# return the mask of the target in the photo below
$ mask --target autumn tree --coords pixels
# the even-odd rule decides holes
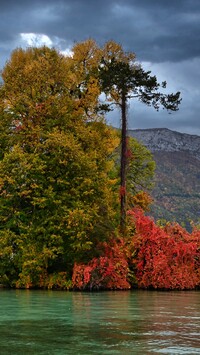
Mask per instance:
[[[21,287],[46,286],[55,282],[54,273],[58,273],[59,280],[63,279],[63,272],[72,272],[74,262],[84,262],[91,259],[99,242],[108,239],[117,226],[118,196],[117,188],[119,183],[113,153],[119,144],[118,134],[105,124],[104,114],[109,108],[109,102],[101,102],[101,94],[105,93],[112,103],[119,104],[122,110],[122,116],[121,193],[121,227],[125,221],[126,213],[126,173],[130,177],[128,189],[135,194],[141,191],[143,182],[147,183],[152,171],[150,165],[146,164],[142,151],[137,154],[137,144],[130,148],[131,160],[127,149],[126,130],[126,106],[129,98],[135,95],[145,103],[158,108],[160,104],[169,109],[175,109],[180,95],[165,96],[160,93],[156,96],[159,85],[155,79],[136,65],[134,55],[125,53],[119,45],[109,41],[102,49],[92,39],[83,42],[75,44],[71,56],[65,57],[55,50],[46,47],[15,50],[2,71],[2,83],[0,87],[0,273],[1,281]],[[127,160],[130,164],[127,172]]]
[[[121,185],[121,220],[120,224],[122,232],[125,232],[126,220],[126,203],[127,157],[127,104],[130,99],[136,99],[149,106],[153,106],[157,111],[161,107],[169,111],[177,111],[180,103],[180,92],[173,94],[167,94],[162,92],[166,87],[166,82],[158,83],[156,76],[152,76],[150,71],[146,71],[136,62],[135,53],[126,53],[120,45],[110,41],[105,44],[101,61],[99,68],[102,91],[106,94],[109,101],[119,106],[121,111],[121,121],[122,125],[121,134],[121,169],[120,173]]]
[[[113,193],[114,180],[109,175],[113,163],[109,158],[113,150],[119,143],[118,138],[113,130],[106,126],[102,116],[97,115],[95,110],[100,90],[91,75],[88,79],[86,71],[81,72],[81,51],[75,49],[73,58],[63,56],[53,49],[41,48],[16,49],[2,71],[2,84],[0,90],[0,127],[5,127],[0,132],[1,151],[0,174],[0,275],[6,282],[21,287],[44,286],[50,274],[54,272],[70,271],[75,260],[83,258],[89,254],[99,238],[106,239],[109,233],[114,227],[117,194]]]

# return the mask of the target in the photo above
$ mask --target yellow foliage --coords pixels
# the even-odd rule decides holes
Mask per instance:
[[[133,206],[140,207],[145,211],[147,211],[149,209],[149,205],[152,203],[152,199],[150,195],[147,193],[143,191],[142,191],[140,192],[139,192],[134,196],[131,197],[129,203],[133,205]]]

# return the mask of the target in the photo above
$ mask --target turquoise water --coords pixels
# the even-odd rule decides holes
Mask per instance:
[[[0,290],[0,355],[12,354],[16,355],[29,354],[71,354],[75,355],[82,354],[144,354],[200,354],[200,291],[172,292],[129,291],[121,292],[79,293],[48,291],[6,290]]]

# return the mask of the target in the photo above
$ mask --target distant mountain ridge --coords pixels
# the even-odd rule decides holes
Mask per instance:
[[[147,148],[153,152],[159,151],[174,152],[182,151],[187,151],[199,160],[200,160],[200,136],[196,135],[192,135],[178,132],[170,130],[166,128],[153,128],[151,129],[146,129],[128,130],[128,135],[134,137],[139,141],[144,144]]]
[[[162,219],[172,221],[176,221],[184,225],[190,230],[190,219],[196,223],[200,221],[200,136],[181,133],[164,128],[154,128],[156,129],[129,130],[127,135],[134,137],[149,149],[152,153],[156,164],[155,183],[155,187],[152,192],[154,203],[151,208],[150,214],[157,220]]]

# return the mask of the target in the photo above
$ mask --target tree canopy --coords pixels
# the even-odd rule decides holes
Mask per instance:
[[[72,75],[77,86],[80,86],[79,70],[73,75],[71,59],[65,58],[53,49],[43,48],[16,49],[13,53],[10,60],[6,65],[2,73],[3,83],[0,89],[0,104],[1,112],[0,119],[5,131],[1,131],[1,144],[0,179],[1,195],[0,214],[1,236],[0,240],[2,265],[5,274],[8,267],[10,273],[19,275],[21,284],[39,284],[40,280],[55,267],[62,270],[69,270],[76,254],[81,259],[82,255],[87,253],[95,244],[99,227],[102,231],[103,239],[113,227],[115,212],[114,207],[117,203],[117,193],[113,193],[116,180],[109,177],[109,171],[113,169],[109,157],[115,147],[119,144],[119,140],[115,132],[106,125],[102,117],[94,113],[88,119],[87,110],[91,110],[97,99],[90,94],[88,98],[84,94],[84,108],[80,98],[70,92],[72,88]],[[93,82],[88,88],[93,94]]]
[[[177,107],[179,94],[175,96],[156,95],[158,84],[155,78],[146,73],[134,63],[135,56],[124,52],[121,46],[111,41],[101,48],[91,39],[81,43],[77,43],[72,50],[72,56],[65,57],[56,50],[44,46],[40,48],[16,49],[2,71],[2,83],[0,87],[0,282],[19,287],[45,287],[71,278],[74,262],[86,262],[100,252],[96,248],[100,241],[107,241],[116,234],[119,223],[119,181],[118,166],[119,159],[115,158],[120,142],[118,132],[107,125],[103,114],[110,108],[107,99],[102,102],[102,93],[106,94],[108,98],[112,102],[122,105],[133,93],[139,95],[144,102],[157,108],[158,102],[169,110]],[[128,190],[133,195],[140,194],[136,200],[144,204],[144,196],[140,193],[149,186],[149,181],[153,174],[154,165],[150,154],[136,142],[132,141],[130,145],[129,167],[127,168]],[[129,152],[126,147],[126,159]]]
[[[153,106],[157,111],[161,107],[169,112],[178,110],[179,105],[181,101],[180,92],[169,94],[162,91],[166,88],[166,81],[160,84],[157,80],[156,76],[151,75],[151,71],[145,71],[136,61],[135,53],[126,53],[121,46],[112,41],[106,43],[104,49],[104,55],[102,56],[99,68],[101,85],[102,90],[106,95],[109,102],[119,106],[121,111],[121,122],[122,126],[121,133],[121,167],[120,171],[121,197],[121,219],[120,223],[121,227],[121,232],[125,233],[126,229],[127,191],[127,153],[128,149],[127,140],[127,104],[129,99],[136,99],[149,106]]]

